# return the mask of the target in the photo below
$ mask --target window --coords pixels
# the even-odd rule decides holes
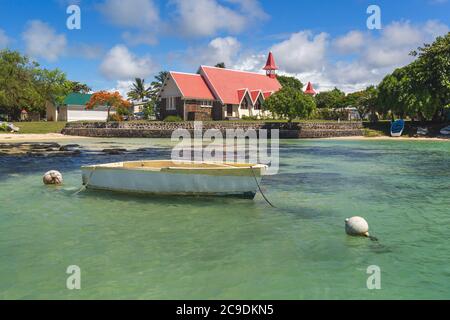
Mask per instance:
[[[241,109],[247,109],[249,108],[249,104],[247,98],[244,98],[244,99],[241,105]]]
[[[261,103],[259,99],[258,99],[255,104],[254,107],[255,110],[261,110]]]
[[[168,97],[166,103],[166,110],[176,110],[176,98],[174,97]]]
[[[212,107],[212,101],[202,101],[201,104],[203,106]]]

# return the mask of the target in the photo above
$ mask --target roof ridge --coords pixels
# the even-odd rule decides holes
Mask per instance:
[[[177,71],[169,71],[169,73],[182,74],[186,75],[201,76],[200,74],[194,73],[181,72]]]
[[[251,71],[237,70],[236,69],[224,68],[209,66],[205,65],[201,65],[200,68],[208,68],[224,70],[236,72],[248,73],[251,74],[263,76],[267,76],[265,74]]]

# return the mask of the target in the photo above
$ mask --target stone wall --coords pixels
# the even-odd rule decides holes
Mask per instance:
[[[253,129],[257,130],[262,129],[280,129],[280,138],[290,138],[294,139],[303,138],[319,138],[349,136],[361,136],[363,127],[361,122],[343,122],[339,123],[335,122],[299,123],[263,122],[247,122],[241,121],[231,122],[203,122],[203,130],[212,129],[216,129],[221,130],[224,134],[226,129]],[[68,135],[86,136],[95,137],[125,137],[134,138],[138,137],[147,138],[170,138],[174,130],[179,129],[187,129],[192,133],[194,129],[194,122],[161,122],[157,121],[153,122],[69,122],[61,133]]]

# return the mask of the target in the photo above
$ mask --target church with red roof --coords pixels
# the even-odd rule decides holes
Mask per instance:
[[[201,65],[196,73],[169,72],[162,86],[159,96],[159,107],[161,120],[171,115],[190,121],[198,120],[202,121],[213,120],[237,119],[245,116],[249,116],[261,118],[270,115],[269,111],[263,109],[263,101],[282,88],[276,76],[277,66],[273,55],[270,51],[264,70],[266,74],[250,72]]]

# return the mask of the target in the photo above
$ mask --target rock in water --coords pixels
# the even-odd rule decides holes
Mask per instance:
[[[364,218],[360,217],[350,217],[352,218],[347,218],[345,221],[345,229],[347,234],[353,236],[362,236],[369,237],[369,226],[367,222]]]
[[[51,171],[46,172],[43,177],[43,183],[47,185],[61,185],[63,182],[63,178],[61,173],[55,170],[51,170]]]

